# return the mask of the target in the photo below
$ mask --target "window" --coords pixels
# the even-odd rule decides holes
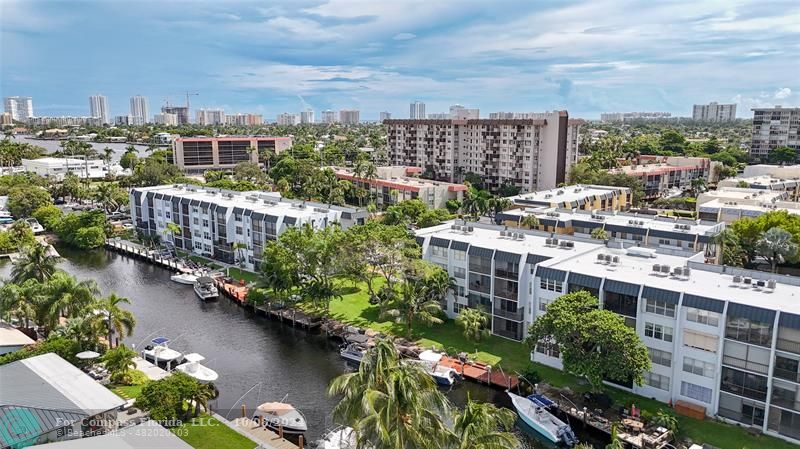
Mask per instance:
[[[197,249],[202,249],[202,243],[200,242],[194,242],[194,248]]]
[[[453,258],[453,260],[460,261],[465,261],[466,259],[466,251],[460,251],[455,250],[452,252]]]
[[[714,364],[706,362],[689,357],[684,357],[683,371],[710,378],[714,378]]]
[[[657,374],[652,372],[648,372],[644,374],[644,383],[652,387],[667,391],[669,391],[670,385],[670,377]]]
[[[727,319],[725,337],[747,343],[769,347],[772,341],[772,323],[753,320],[747,318],[734,316],[729,313]]]
[[[726,340],[723,347],[723,354],[722,363],[731,366],[761,373],[766,375],[769,369],[770,351],[769,349]]]
[[[645,312],[656,314],[673,318],[675,317],[675,305],[671,303],[664,301],[649,299],[645,299]]]
[[[715,312],[699,309],[691,307],[686,307],[686,317],[687,321],[689,321],[711,326],[717,327],[719,324],[720,314]]]
[[[199,218],[195,217],[193,219],[193,224],[195,225],[199,225]]]
[[[240,214],[235,214],[234,217],[235,221],[240,222],[242,221],[242,215]]]
[[[454,302],[454,312],[458,314],[459,312],[460,314],[462,310],[468,308],[468,306],[463,304],[460,304],[456,302],[455,304]]]
[[[668,239],[659,239],[658,242],[661,245],[671,245],[671,241]]]
[[[685,329],[683,341],[685,346],[709,352],[716,353],[718,345],[718,340],[717,336],[710,335]]]
[[[560,358],[560,352],[559,347],[557,343],[552,341],[545,342],[539,341],[536,346],[536,352],[543,354],[550,357],[556,358]]]
[[[207,227],[209,226],[209,222],[208,219],[203,219],[202,222],[203,227]]]
[[[672,327],[647,322],[645,324],[645,336],[659,340],[662,340],[668,342],[673,342],[673,331]]]
[[[204,232],[203,234],[203,238],[206,240],[211,240],[211,236],[209,232]]]
[[[463,279],[466,277],[466,272],[465,268],[461,267],[453,267],[453,271],[454,277],[458,278]]]
[[[443,258],[447,258],[447,253],[448,249],[444,247],[433,245],[431,247],[431,252],[433,256],[441,257]]]
[[[671,367],[671,358],[672,354],[669,352],[656,349],[648,347],[649,356],[652,363],[660,365],[667,367]]]
[[[765,401],[767,396],[767,377],[749,373],[722,366],[721,390],[738,395],[761,401]]]
[[[466,296],[465,289],[463,286],[458,285],[457,288],[457,296],[464,297]]]
[[[681,395],[706,403],[711,403],[712,397],[712,389],[686,382],[681,382]]]
[[[545,312],[550,302],[546,300],[540,299],[539,306],[539,310],[543,312]]]
[[[553,291],[558,292],[562,292],[563,287],[562,283],[555,280],[549,279],[541,279],[540,283],[540,287],[545,290]]]
[[[237,226],[236,225],[235,232],[237,235],[241,235],[243,234],[243,230],[241,226]]]

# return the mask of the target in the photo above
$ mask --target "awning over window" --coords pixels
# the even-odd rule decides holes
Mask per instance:
[[[639,293],[640,286],[637,284],[633,284],[614,280],[606,279],[604,286],[604,290],[609,292],[616,293],[629,296],[638,297]]]
[[[559,282],[563,282],[566,278],[566,272],[564,271],[546,267],[541,267],[537,267],[536,275],[542,279],[546,279],[553,280]]]
[[[594,289],[599,289],[602,281],[602,279],[597,277],[576,273],[570,273],[568,283],[571,284]]]
[[[684,306],[696,308],[711,311],[718,313],[722,313],[724,309],[724,302],[719,300],[688,294],[684,294],[682,305]]]
[[[796,329],[800,329],[800,315],[797,315],[784,312],[781,312],[779,320],[779,326],[786,327]]]
[[[526,263],[531,265],[535,265],[550,259],[550,257],[548,257],[532,254],[528,254],[526,259]]]
[[[430,241],[430,245],[439,247],[448,248],[449,248],[450,244],[450,240],[440,238],[436,237],[431,237]]]
[[[501,251],[496,251],[494,256],[495,260],[508,262],[519,263],[522,255]]]
[[[667,303],[677,305],[679,301],[680,297],[680,293],[674,291],[666,290],[645,286],[642,295],[643,298],[666,302]]]
[[[727,315],[740,318],[745,318],[751,320],[769,324],[771,325],[774,321],[776,311],[735,303],[730,303],[728,307]]]
[[[451,246],[450,244],[450,249],[458,251],[467,251],[469,244],[465,242],[456,241],[452,241]]]
[[[494,251],[493,249],[481,248],[482,247],[471,246],[469,249],[469,255],[472,256],[484,257],[488,258],[492,258]]]

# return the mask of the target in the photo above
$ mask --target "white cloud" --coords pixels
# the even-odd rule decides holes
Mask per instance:
[[[785,99],[791,96],[792,95],[792,91],[789,87],[786,87],[779,89],[774,93],[773,97],[776,99]]]
[[[409,40],[413,39],[417,37],[415,34],[411,33],[399,33],[394,36],[393,35],[393,40],[401,41],[405,40]]]

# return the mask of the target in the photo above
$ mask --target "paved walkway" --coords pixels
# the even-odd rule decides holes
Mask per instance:
[[[279,437],[276,433],[256,424],[252,420],[245,418],[239,418],[229,421],[216,413],[212,413],[212,416],[238,433],[257,443],[259,448],[268,449],[299,449],[299,446],[285,439]]]
[[[159,380],[164,378],[170,375],[171,373],[146,360],[138,356],[133,359],[136,365],[136,369],[143,372],[150,380]]]

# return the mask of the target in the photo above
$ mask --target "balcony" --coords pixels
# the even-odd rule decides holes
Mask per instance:
[[[773,376],[778,378],[791,381],[791,382],[800,383],[800,374],[796,371],[788,370],[776,367],[773,370]]]
[[[780,350],[797,354],[800,354],[800,342],[793,341],[791,340],[783,339],[779,337],[777,340],[777,349]]]
[[[767,394],[766,387],[763,389],[755,389],[723,382],[721,385],[721,390],[726,392],[745,397],[761,401],[763,402],[766,401]]]
[[[495,268],[495,276],[500,277],[507,279],[516,280],[519,278],[519,272],[517,271],[504,270],[499,268]]]
[[[493,314],[496,316],[515,321],[523,321],[524,317],[524,308],[518,308],[517,311],[511,311],[495,307],[493,310]]]

